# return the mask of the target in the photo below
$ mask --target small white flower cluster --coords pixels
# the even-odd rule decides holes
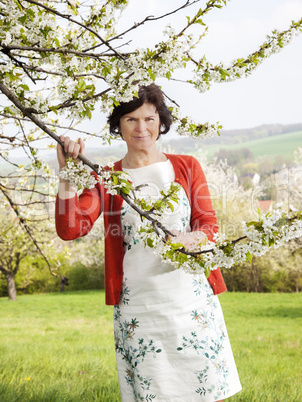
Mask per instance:
[[[172,73],[176,69],[184,67],[187,60],[186,52],[192,47],[192,43],[193,37],[185,35],[177,37],[170,26],[164,32],[168,37],[168,39],[155,45],[154,50],[146,49],[139,49],[134,53],[130,54],[127,59],[123,60],[116,58],[111,60],[111,69],[110,73],[106,75],[106,81],[111,87],[115,95],[111,100],[111,107],[113,98],[115,102],[126,102],[130,101],[138,90],[140,85],[148,85],[152,83],[156,77],[165,77],[169,79]]]
[[[29,171],[35,172],[37,174],[41,174],[49,176],[53,176],[53,172],[49,165],[43,160],[40,160],[36,159],[36,160],[32,162],[32,164],[26,169]]]
[[[104,4],[100,4],[99,0],[95,0],[94,5],[91,11],[90,18],[92,20],[97,17],[99,27],[104,30],[104,39],[107,40],[111,37],[116,34],[115,26],[122,12],[127,6],[129,2],[115,1],[108,1]]]
[[[5,45],[16,44],[23,46],[24,42],[24,38],[26,38],[27,43],[39,43],[41,47],[53,44],[56,36],[56,19],[53,14],[33,4],[29,4],[26,8],[22,7],[17,1],[7,1],[4,6],[0,6],[1,8],[3,21],[7,23],[2,24],[2,28],[7,27],[7,31],[1,29],[0,38]]]
[[[89,189],[94,188],[97,182],[94,176],[90,174],[84,166],[82,162],[76,162],[68,158],[66,161],[66,167],[62,168],[58,175],[61,179],[69,181],[76,186],[77,190],[81,190],[85,188]]]
[[[302,236],[302,213],[296,211],[292,206],[288,216],[282,210],[282,205],[276,205],[275,209],[271,212],[261,216],[258,222],[243,223],[243,227],[246,238],[244,244],[225,240],[224,234],[216,234],[213,242],[208,241],[206,245],[201,245],[198,251],[211,250],[210,252],[204,253],[197,256],[181,254],[180,248],[184,246],[183,244],[176,245],[169,241],[165,243],[156,235],[150,223],[146,225],[138,231],[138,235],[143,241],[145,245],[153,248],[155,254],[161,258],[164,262],[169,263],[190,273],[198,273],[207,272],[217,269],[218,267],[231,268],[236,264],[245,261],[253,256],[260,256],[266,253],[270,247],[278,248],[286,242]]]
[[[129,181],[129,175],[124,172],[117,172],[113,171],[114,164],[115,163],[109,160],[106,165],[112,170],[108,170],[103,167],[100,167],[98,173],[98,178],[96,179],[85,167],[81,161],[79,162],[74,161],[72,158],[66,158],[66,165],[59,173],[59,177],[64,180],[67,180],[74,185],[77,189],[79,191],[85,188],[90,189],[94,188],[97,182],[103,182],[108,194],[115,195],[119,194],[122,192],[129,193],[133,187]]]
[[[129,181],[129,175],[126,173],[120,173],[120,172],[117,174],[111,171],[112,172],[106,171],[104,171],[103,174],[104,183],[104,187],[106,188],[107,193],[111,194],[112,195],[117,195],[121,193],[122,192],[126,192],[128,194],[127,189],[132,187]],[[109,164],[107,164],[110,168]]]
[[[173,111],[173,115],[177,118],[176,123],[176,130],[179,135],[184,136],[189,136],[196,139],[203,139],[212,137],[216,134],[220,134],[222,127],[219,122],[213,123],[208,122],[201,124],[197,124],[190,116],[182,117],[178,109],[174,108]]]

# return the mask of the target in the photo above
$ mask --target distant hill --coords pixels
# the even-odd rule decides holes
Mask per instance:
[[[169,140],[169,134],[166,135],[161,143],[167,153],[170,148],[173,153],[186,154],[195,154],[201,149],[207,152],[209,158],[220,149],[234,149],[247,148],[251,150],[255,157],[267,156],[273,159],[280,155],[289,160],[293,161],[293,152],[298,146],[302,146],[302,123],[288,125],[272,124],[262,125],[254,128],[230,130],[222,130],[221,134],[205,140],[200,140],[187,137],[181,137]],[[88,147],[85,154],[93,161],[100,164],[103,164],[110,159],[114,161],[122,158],[126,151],[125,143],[122,140],[119,145],[109,146],[101,146],[97,149]],[[54,153],[49,157],[42,157],[53,167],[57,166]],[[0,160],[2,173],[7,173],[6,169],[13,169]],[[24,163],[28,163],[28,159],[20,158],[14,161],[19,164]]]
[[[293,152],[298,146],[302,146],[302,123],[298,124],[284,125],[264,125],[250,129],[228,130],[222,130],[221,134],[205,140],[201,140],[184,137],[165,141],[165,146],[171,148],[176,153],[189,153],[194,155],[198,150],[202,149],[207,152],[209,158],[220,149],[234,149],[247,148],[251,150],[255,157],[267,156],[271,158],[281,155],[286,159],[293,160]]]
[[[216,136],[205,140],[205,144],[237,144],[249,141],[261,139],[269,137],[282,135],[288,133],[302,131],[302,123],[298,123],[296,124],[283,125],[279,124],[266,124],[252,128],[245,129],[223,130],[222,129],[221,136]]]

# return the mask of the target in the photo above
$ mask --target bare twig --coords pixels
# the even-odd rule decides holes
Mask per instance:
[[[148,22],[159,20],[174,14],[181,10],[190,6],[202,0],[197,0],[191,1],[187,0],[185,4],[167,13],[156,17],[152,16],[148,16],[138,23],[136,23],[132,26],[114,37],[109,39],[108,42],[121,38],[124,35],[144,24]]]
[[[1,184],[0,185],[0,189],[2,193],[5,197],[18,218],[19,218],[19,222],[22,228],[27,234],[30,238],[34,244],[39,253],[42,257],[46,263],[48,267],[50,272],[53,276],[58,277],[58,274],[54,272],[54,270],[48,260],[45,254],[44,254],[37,241],[31,232],[31,231],[26,222],[21,216],[17,206],[15,204],[7,192]]]
[[[125,58],[118,52],[105,40],[95,31],[88,26],[79,22],[71,17],[70,15],[61,13],[58,11],[34,0],[23,0],[29,3],[34,4],[48,11],[49,12],[59,16],[77,25],[78,25],[92,33],[94,35],[105,45],[112,51],[113,51],[116,56],[121,59]]]
[[[1,46],[3,49],[11,51],[12,50],[31,51],[39,53],[57,53],[65,55],[72,54],[80,57],[84,57],[96,59],[102,61],[103,56],[104,57],[109,57],[103,53],[86,53],[81,51],[77,51],[69,49],[52,48],[42,47],[32,46],[10,45],[5,45],[1,42]],[[2,49],[1,52],[6,54]],[[20,57],[24,57],[21,54]]]

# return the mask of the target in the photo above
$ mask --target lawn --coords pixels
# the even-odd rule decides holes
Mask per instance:
[[[112,307],[104,306],[104,294],[101,290],[60,294],[52,294],[19,296],[16,303],[0,298],[0,402],[29,401],[106,401],[111,402],[120,401],[115,363],[112,320]],[[302,294],[261,294],[227,293],[220,296],[234,353],[244,391],[229,400],[236,401],[284,401],[289,402],[302,400],[302,350],[301,346],[302,330]]]
[[[204,149],[208,154],[208,159],[216,152],[220,149],[234,150],[243,148],[247,148],[251,150],[256,158],[259,157],[267,156],[273,159],[281,155],[286,158],[293,161],[294,160],[293,153],[301,144],[302,132],[300,131],[296,131],[294,132],[253,140],[235,144],[214,144],[205,146]]]

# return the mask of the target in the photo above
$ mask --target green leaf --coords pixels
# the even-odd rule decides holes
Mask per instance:
[[[86,89],[86,85],[85,80],[81,79],[80,79],[78,84],[77,86],[77,90],[80,91],[84,91]]]
[[[58,114],[58,110],[59,106],[51,106],[50,109],[52,111],[56,114]]]
[[[172,244],[170,245],[172,250],[175,250],[184,248],[184,244],[180,243],[173,243],[173,238],[172,240]]]
[[[124,186],[121,190],[123,193],[128,194],[129,194],[130,190],[129,188],[125,187]]]
[[[171,75],[172,75],[170,71],[169,70],[166,74],[166,77],[169,81],[171,77]]]
[[[150,67],[148,70],[148,73],[153,81],[155,81],[156,77],[156,76],[152,70],[151,69]]]
[[[4,111],[7,115],[8,114],[14,115],[14,112],[7,106],[5,108],[4,106]]]
[[[201,19],[197,19],[195,22],[195,24],[199,24],[205,26],[207,25],[202,21],[204,20]]]
[[[19,2],[15,2],[15,4],[19,7],[20,11],[23,11],[21,4]]]
[[[171,202],[167,202],[167,204],[172,212],[174,212],[174,206]]]
[[[249,221],[251,222],[247,222],[246,225],[246,226],[251,227],[249,226],[254,226],[258,225],[258,222],[256,221]]]
[[[203,10],[200,8],[197,13],[196,16],[196,18],[200,17],[203,13]]]
[[[68,76],[72,77],[73,73],[72,75],[72,71],[69,65],[66,69],[66,72]]]
[[[247,261],[249,261],[251,264],[252,260],[253,256],[251,256],[253,255],[249,252],[246,253]]]
[[[27,11],[27,13],[30,19],[33,21],[33,20],[35,16],[35,15],[34,11],[30,8],[28,8]]]
[[[154,247],[154,244],[152,239],[151,238],[147,238],[147,245],[152,248]]]
[[[28,85],[24,84],[20,84],[19,86],[26,91],[29,91],[29,89]]]
[[[21,23],[21,24],[25,24],[26,20],[26,15],[24,15],[18,19]]]

